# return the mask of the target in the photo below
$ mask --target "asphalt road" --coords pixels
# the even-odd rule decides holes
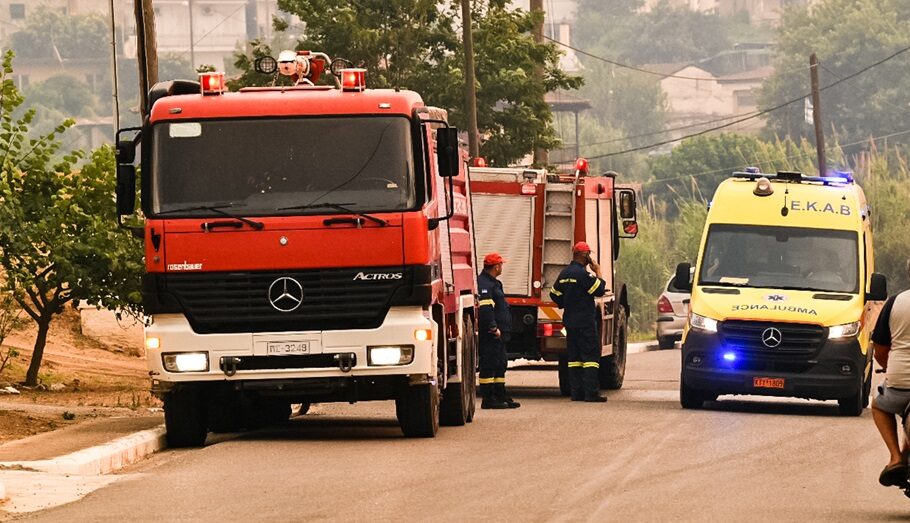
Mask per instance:
[[[610,393],[608,404],[571,403],[558,395],[553,366],[524,366],[506,375],[522,408],[510,411],[480,411],[473,425],[442,429],[434,440],[403,439],[390,402],[319,406],[313,414],[261,432],[210,440],[204,449],[167,451],[123,472],[121,479],[74,503],[31,515],[33,521],[147,521],[200,520],[249,521],[354,520],[532,521],[805,520],[903,520],[910,516],[910,502],[899,489],[879,487],[876,478],[887,457],[867,411],[861,418],[838,418],[835,403],[726,397],[702,411],[681,411],[677,397],[678,350],[631,354],[624,389]]]

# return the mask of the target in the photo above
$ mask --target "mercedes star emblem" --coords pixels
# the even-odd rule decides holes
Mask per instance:
[[[768,328],[763,331],[761,338],[764,345],[769,348],[776,348],[781,344],[782,340],[782,335],[781,331],[776,328]]]
[[[275,280],[270,286],[268,292],[268,299],[273,308],[281,312],[290,312],[298,308],[302,302],[304,293],[302,285],[295,279],[288,277],[282,277]]]

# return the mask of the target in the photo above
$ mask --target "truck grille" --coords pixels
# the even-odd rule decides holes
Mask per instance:
[[[738,321],[723,321],[719,328],[722,342],[726,346],[748,352],[787,355],[802,355],[807,356],[815,353],[821,346],[825,339],[826,329],[817,325],[770,322]],[[776,329],[780,332],[781,340],[777,347],[767,347],[762,340],[763,333],[770,328]]]
[[[194,331],[201,334],[251,332],[272,332],[376,328],[381,324],[390,306],[393,296],[399,289],[408,291],[414,283],[413,270],[383,268],[359,269],[355,268],[280,272],[251,272],[168,274],[165,281],[166,291],[178,300]],[[269,289],[280,278],[290,278],[299,282],[303,289],[303,299],[296,308],[288,312],[278,311],[270,302]],[[355,278],[360,272],[374,278],[373,274],[403,274],[400,279],[372,279]],[[287,300],[280,304],[289,309],[296,302]]]

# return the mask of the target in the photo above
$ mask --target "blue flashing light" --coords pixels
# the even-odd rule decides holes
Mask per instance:
[[[757,174],[761,172],[759,168],[757,167],[751,166],[749,167],[745,167],[744,170],[745,173],[753,174]]]
[[[736,354],[733,352],[725,352],[723,355],[723,359],[728,362],[734,362],[736,359]]]

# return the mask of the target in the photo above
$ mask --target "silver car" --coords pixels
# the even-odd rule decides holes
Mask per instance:
[[[675,342],[681,339],[688,313],[690,295],[689,291],[681,291],[675,285],[675,276],[671,276],[665,288],[666,289],[660,296],[657,302],[657,338],[659,349],[665,349],[674,348]]]

